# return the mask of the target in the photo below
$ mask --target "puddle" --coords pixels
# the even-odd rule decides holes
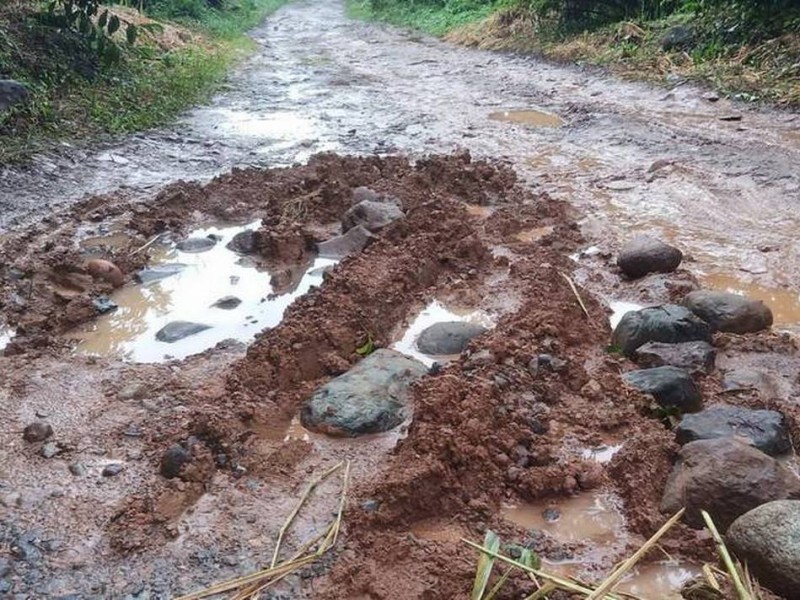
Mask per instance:
[[[639,565],[614,588],[615,591],[633,595],[642,600],[681,600],[680,591],[683,585],[690,580],[702,574],[701,569],[696,565],[690,563],[675,561],[666,561]]]
[[[611,329],[615,329],[623,317],[628,312],[637,311],[645,307],[639,304],[627,301],[609,301],[608,303],[612,313],[609,319],[610,323]]]
[[[418,351],[416,344],[416,340],[427,327],[439,322],[462,321],[481,325],[487,328],[493,327],[492,319],[483,311],[467,309],[461,310],[447,308],[438,301],[434,300],[416,316],[412,323],[404,332],[402,338],[391,346],[391,348],[415,359],[430,367],[435,362],[441,362],[455,358],[455,356],[431,356]]]
[[[318,259],[292,273],[291,281],[282,283],[280,291],[271,284],[271,274],[242,264],[240,256],[224,247],[236,233],[259,227],[257,222],[243,227],[210,227],[192,232],[191,237],[219,236],[220,240],[211,250],[199,253],[182,252],[172,247],[162,249],[151,266],[184,264],[183,270],[148,285],[128,285],[116,291],[110,298],[120,307],[69,333],[69,337],[79,339],[75,352],[83,354],[118,357],[135,362],[157,362],[169,358],[181,358],[207,350],[226,338],[249,343],[258,332],[279,324],[286,309],[295,299],[323,282],[323,267],[334,264],[336,260]],[[171,321],[187,321],[206,324],[208,329],[172,343],[158,341],[154,334]],[[230,310],[211,307],[215,302],[226,296],[234,296],[242,302]],[[284,292],[272,297],[276,291]]]
[[[266,114],[261,114],[243,110],[223,109],[215,109],[210,117],[217,119],[216,128],[239,136],[256,137],[278,140],[295,141],[313,137],[315,128],[312,121],[295,113],[286,111],[279,111]]]
[[[6,327],[0,326],[0,352],[2,352],[15,335],[14,331]]]
[[[698,276],[704,287],[744,295],[753,299],[761,300],[772,310],[775,326],[795,326],[800,325],[800,292],[779,288],[768,287],[742,281],[731,275],[721,274],[707,274]]]
[[[580,454],[582,458],[604,464],[610,462],[614,455],[622,448],[623,444],[605,444],[590,448],[583,449]]]
[[[84,239],[79,242],[79,247],[86,250],[101,249],[124,249],[129,246],[132,238],[129,234],[119,232],[110,234],[90,237]]]
[[[538,127],[553,128],[562,126],[565,122],[559,116],[539,110],[529,109],[523,110],[514,110],[493,112],[489,114],[489,119],[493,120],[525,125],[533,127]]]
[[[505,519],[526,528],[544,531],[557,540],[564,543],[585,541],[606,544],[615,542],[624,527],[624,520],[617,508],[614,500],[610,495],[602,493],[588,493],[551,502],[539,502],[504,508],[501,513]]]

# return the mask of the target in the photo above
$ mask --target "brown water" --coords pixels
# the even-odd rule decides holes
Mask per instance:
[[[800,328],[800,291],[782,288],[765,286],[757,283],[748,282],[734,275],[714,273],[702,275],[699,278],[703,285],[712,289],[725,291],[743,295],[754,299],[761,300],[772,310],[775,326],[781,328]]]
[[[489,119],[534,127],[559,127],[565,124],[564,120],[554,114],[538,110],[530,109],[520,110],[497,111],[489,114]]]

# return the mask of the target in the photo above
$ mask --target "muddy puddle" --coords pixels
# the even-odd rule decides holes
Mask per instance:
[[[429,304],[411,321],[409,326],[401,334],[391,348],[418,360],[427,366],[431,366],[436,362],[446,362],[457,357],[453,355],[426,355],[417,348],[417,340],[422,332],[432,325],[442,322],[466,322],[482,326],[488,329],[493,327],[494,323],[492,317],[484,311],[446,305],[435,299]]]
[[[601,464],[605,464],[611,461],[615,454],[622,448],[623,444],[621,443],[609,443],[582,449],[580,453],[581,457]]]
[[[560,127],[566,123],[562,118],[554,114],[539,110],[531,109],[526,109],[522,110],[514,110],[496,111],[489,114],[489,120],[505,122],[532,127],[555,128]]]
[[[748,282],[729,274],[712,273],[714,274],[701,274],[699,277],[704,286],[709,288],[733,293],[746,296],[750,298],[763,301],[772,311],[774,319],[774,326],[778,328],[796,330],[800,329],[800,292],[788,289],[765,286],[752,282]]]
[[[285,311],[292,302],[315,286],[321,285],[325,268],[335,264],[335,260],[318,258],[291,271],[291,277],[278,288],[270,272],[255,268],[246,259],[226,247],[237,233],[258,228],[259,222],[243,226],[226,227],[214,226],[193,231],[188,239],[216,239],[211,248],[200,252],[181,251],[173,244],[154,248],[154,257],[148,272],[157,280],[127,285],[113,293],[110,298],[117,308],[69,333],[69,337],[79,340],[74,351],[80,354],[114,357],[136,362],[156,362],[171,358],[182,358],[204,351],[222,341],[231,339],[247,343],[259,332],[279,324]],[[200,324],[204,329],[172,342],[163,341],[156,336],[168,324],[177,321]]]

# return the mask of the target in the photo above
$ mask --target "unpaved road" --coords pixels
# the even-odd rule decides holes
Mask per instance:
[[[507,158],[522,172],[560,198],[568,199],[585,212],[587,229],[609,242],[633,230],[651,230],[673,239],[709,268],[773,287],[782,287],[800,276],[800,252],[794,238],[800,219],[795,206],[800,197],[800,116],[702,100],[702,91],[687,85],[668,90],[618,81],[593,71],[549,65],[538,60],[460,48],[411,33],[348,19],[341,0],[292,2],[252,32],[259,51],[232,76],[228,88],[209,105],[190,111],[173,127],[132,136],[106,148],[65,149],[63,155],[38,157],[29,168],[0,170],[0,228],[9,229],[18,219],[29,219],[84,195],[124,188],[140,194],[177,179],[205,179],[238,165],[288,165],[325,149],[344,153],[405,152],[413,155],[467,148],[477,157]],[[535,128],[488,119],[493,111],[532,107],[558,114],[567,122],[562,128]],[[728,115],[742,115],[741,121],[720,121]]]

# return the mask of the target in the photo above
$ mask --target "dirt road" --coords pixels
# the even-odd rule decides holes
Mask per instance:
[[[740,280],[771,288],[783,287],[800,277],[800,253],[794,238],[800,217],[795,205],[800,196],[800,116],[704,100],[699,89],[681,84],[670,90],[617,81],[602,74],[573,67],[552,66],[535,59],[467,50],[412,33],[347,19],[341,1],[291,3],[253,32],[259,50],[232,76],[228,88],[209,105],[192,110],[172,128],[139,134],[100,149],[70,148],[57,155],[38,157],[30,168],[0,170],[0,227],[8,229],[18,219],[35,218],[51,208],[90,194],[124,188],[133,193],[147,192],[176,179],[205,179],[238,165],[287,165],[323,150],[363,154],[399,151],[414,155],[467,148],[477,157],[505,158],[526,177],[586,212],[585,228],[607,242],[636,230],[656,231],[678,242],[711,270],[730,275],[717,281],[717,286],[733,286]],[[494,120],[489,115],[501,110],[536,108],[559,116],[566,122],[560,127],[535,127]],[[800,321],[800,306],[789,306],[786,322]],[[754,290],[790,303],[777,289]]]

